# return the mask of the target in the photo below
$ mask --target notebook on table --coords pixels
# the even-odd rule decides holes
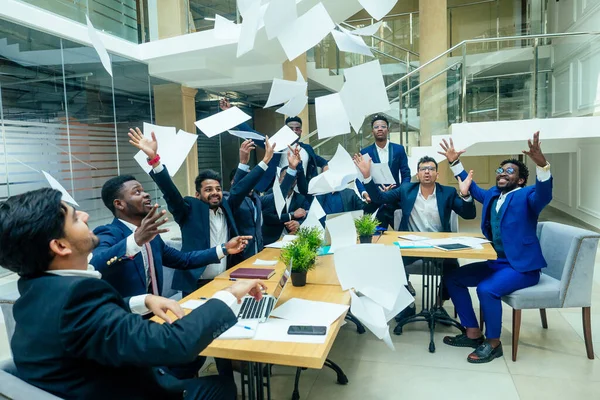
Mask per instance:
[[[240,279],[261,279],[265,280],[270,278],[275,274],[275,270],[268,268],[239,268],[231,273],[230,276],[231,278]]]

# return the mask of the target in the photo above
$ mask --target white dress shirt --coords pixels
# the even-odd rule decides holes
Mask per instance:
[[[408,222],[409,231],[422,232],[442,232],[442,227],[437,202],[436,188],[434,185],[434,192],[426,198],[422,195],[422,189],[419,185],[419,190],[411,213]]]
[[[387,140],[385,146],[382,148],[375,144],[376,149],[381,163],[387,164],[389,161],[389,140]]]

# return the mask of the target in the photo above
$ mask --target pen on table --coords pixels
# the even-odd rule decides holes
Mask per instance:
[[[235,278],[229,278],[229,281],[237,281],[237,279]]]
[[[237,326],[244,329],[251,330],[252,330],[252,328],[248,326],[237,324],[235,325]]]
[[[209,300],[205,297],[200,297],[199,300]]]

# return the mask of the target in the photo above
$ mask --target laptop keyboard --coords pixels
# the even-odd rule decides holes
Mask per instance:
[[[272,309],[274,304],[274,297],[264,297],[259,301],[257,301],[253,298],[245,298],[240,309],[238,316],[239,319],[259,319],[266,315],[268,315]]]

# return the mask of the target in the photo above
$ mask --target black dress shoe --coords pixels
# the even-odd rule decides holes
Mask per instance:
[[[443,342],[448,345],[455,347],[469,347],[477,349],[484,343],[485,339],[483,335],[479,338],[475,339],[468,338],[465,333],[454,336],[447,336],[443,338]]]
[[[413,304],[409,306],[402,311],[398,314],[395,317],[396,322],[400,322],[402,320],[415,315],[416,313],[416,307],[413,302]]]
[[[495,349],[489,342],[484,342],[483,344],[476,348],[477,349],[468,356],[466,360],[470,363],[480,364],[489,362],[496,358],[503,356],[503,351],[501,342]],[[471,354],[477,357],[478,358],[471,358]]]
[[[408,281],[408,283],[406,287],[409,292],[413,297],[416,296],[416,292],[410,281]]]

